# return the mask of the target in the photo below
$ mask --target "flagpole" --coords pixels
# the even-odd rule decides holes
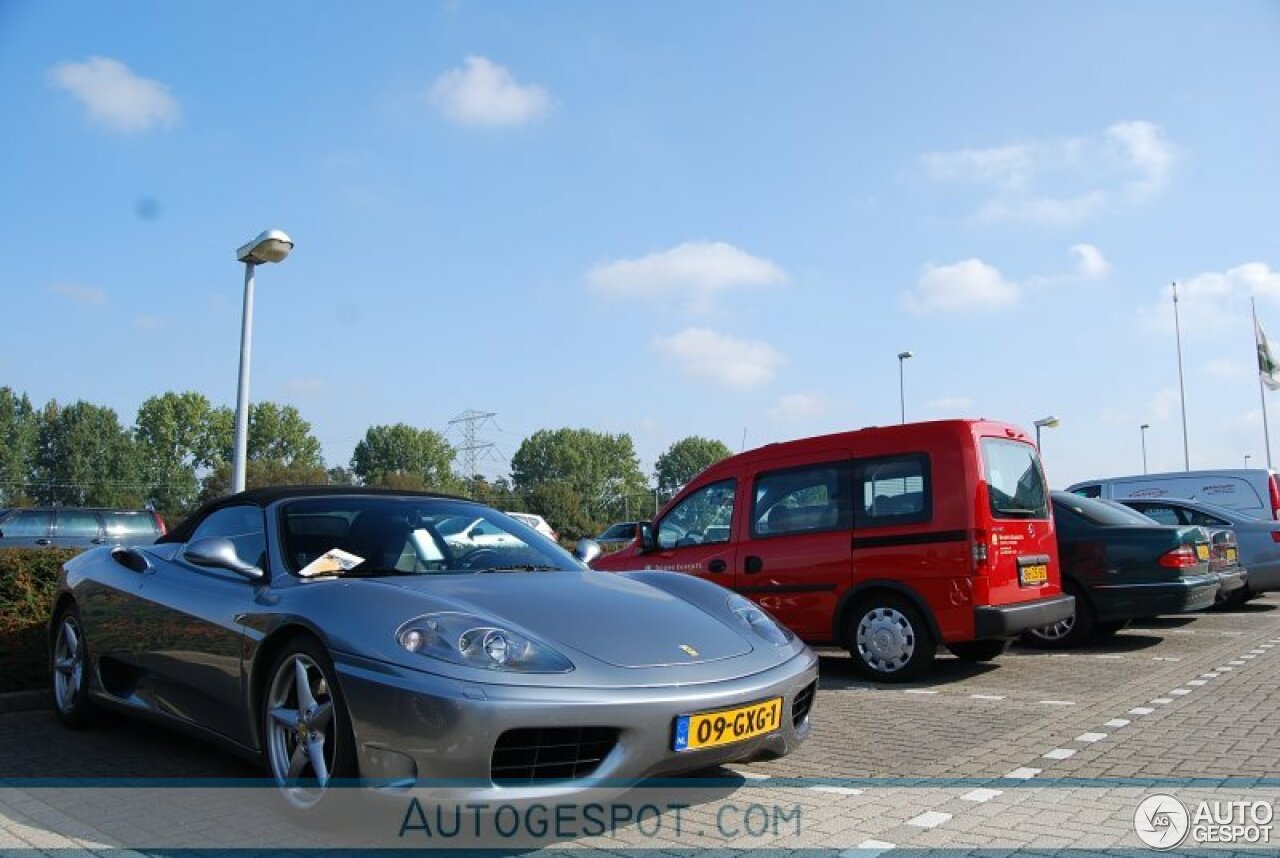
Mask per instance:
[[[1172,285],[1173,302],[1175,318],[1175,328],[1177,347],[1178,368],[1181,410],[1182,431],[1184,446],[1184,467],[1185,471],[1190,471],[1185,395],[1185,390],[1183,374],[1183,366],[1180,333],[1180,324],[1178,310],[1178,301],[1175,281]]]
[[[1265,395],[1265,388],[1261,371],[1258,372],[1258,381],[1264,429],[1264,442],[1268,470],[1272,469],[1272,464],[1267,407]],[[1251,304],[1255,333],[1255,346],[1258,347],[1265,344],[1258,343],[1259,326],[1256,313],[1256,299],[1251,295]]]

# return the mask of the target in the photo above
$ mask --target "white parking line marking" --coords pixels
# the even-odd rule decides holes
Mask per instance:
[[[884,841],[870,839],[862,842],[852,849],[841,852],[841,858],[876,858],[881,855],[896,848],[895,844]]]
[[[1214,669],[1219,672],[1229,672],[1234,670],[1234,667],[1228,666],[1224,666]]]
[[[1145,715],[1153,713],[1155,711],[1153,708],[1145,707],[1137,707],[1130,709],[1128,714],[1139,715]]]
[[[1164,697],[1159,697],[1161,698],[1156,698],[1149,701],[1151,703],[1159,705],[1165,705],[1173,702],[1172,698]]]
[[[1232,660],[1228,662],[1229,665],[1238,666],[1242,666],[1246,663],[1242,660]]]
[[[1208,681],[1207,679],[1194,679],[1190,680],[1185,683],[1189,686],[1193,686],[1197,687],[1206,685]]]
[[[1243,660],[1251,660],[1257,657],[1252,654],[1244,654],[1239,657]],[[1234,660],[1231,664],[1235,664]]]
[[[1077,749],[1067,748],[1056,748],[1042,755],[1045,759],[1064,760],[1073,756],[1077,753]]]
[[[1183,696],[1187,695],[1191,693],[1191,689],[1187,688],[1180,688],[1169,691],[1169,694],[1176,696]]]
[[[1200,675],[1202,679],[1203,678],[1210,679],[1219,677],[1221,673],[1213,672],[1208,672]]]
[[[947,813],[936,811],[928,811],[908,820],[905,824],[926,829],[936,828],[952,819],[952,815]]]
[[[1088,732],[1080,735],[1075,738],[1073,741],[1087,743],[1095,743],[1103,739],[1107,738],[1108,734],[1099,732]]]
[[[1255,649],[1250,651],[1251,654],[1260,655],[1265,653],[1265,649]]]
[[[969,696],[973,699],[990,700],[1003,700],[1007,698],[1003,695],[976,694],[972,694]]]
[[[1045,705],[1060,706],[1075,706],[1075,701],[1059,700],[1042,700],[1038,703]]]
[[[729,769],[735,774],[747,780],[768,780],[772,776],[757,772]]]
[[[810,790],[841,795],[861,795],[864,791],[861,789],[829,785],[815,785],[809,787]]]
[[[1026,767],[1020,767],[1003,776],[1004,778],[1013,779],[1031,779],[1042,772],[1042,769]]]
[[[1178,662],[1182,659],[1179,657],[1155,656],[1152,660],[1159,661]]]
[[[983,803],[1003,794],[1003,790],[999,790],[987,788],[977,788],[960,796],[960,800]]]
[[[937,690],[914,689],[906,689],[905,693],[909,694],[930,695],[935,695],[939,693]]]
[[[1271,643],[1259,644],[1261,649],[1268,650],[1274,647],[1275,645]]]
[[[1115,718],[1117,719],[1112,719],[1104,723],[1104,726],[1115,728],[1121,728],[1129,725],[1131,721],[1127,719]]]
[[[1100,659],[1123,659],[1125,656],[1118,654],[1099,654],[1094,656],[1095,658]]]

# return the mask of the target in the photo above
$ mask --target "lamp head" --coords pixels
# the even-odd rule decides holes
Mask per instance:
[[[898,354],[898,359],[903,360],[908,359],[914,357],[913,352],[909,351],[903,351]]]
[[[273,229],[263,232],[251,241],[237,249],[237,260],[248,264],[277,263],[282,261],[289,255],[294,245],[293,241],[284,231]]]
[[[1060,425],[1060,419],[1055,416],[1050,416],[1034,421],[1034,426],[1039,427],[1052,428]]]

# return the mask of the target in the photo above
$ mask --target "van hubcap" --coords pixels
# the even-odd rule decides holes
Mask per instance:
[[[916,648],[916,636],[913,628],[906,616],[892,608],[880,607],[867,612],[860,620],[856,634],[856,643],[859,654],[863,661],[875,670],[885,673],[893,673],[903,668],[913,656]]]

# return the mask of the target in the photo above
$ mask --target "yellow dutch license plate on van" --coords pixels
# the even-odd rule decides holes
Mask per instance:
[[[1022,586],[1037,586],[1045,584],[1048,578],[1047,569],[1047,564],[1033,564],[1024,566],[1019,569],[1019,581]]]
[[[778,697],[763,702],[726,710],[679,716],[675,721],[674,751],[682,751],[722,746],[742,741],[771,732],[781,726],[782,698]]]
[[[1196,552],[1197,556],[1200,561],[1205,561],[1209,560],[1210,554],[1210,549],[1208,544],[1202,543],[1196,544]]]
[[[1226,555],[1228,562],[1233,563],[1237,562],[1238,554],[1238,550],[1235,548],[1228,547],[1226,551]]]

